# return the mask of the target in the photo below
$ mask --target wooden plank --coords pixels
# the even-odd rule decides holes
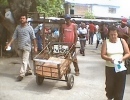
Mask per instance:
[[[50,57],[48,60],[58,61],[61,62],[60,67],[59,65],[60,75],[58,75],[58,68],[57,64],[47,63],[42,64],[40,65],[36,65],[36,73],[42,76],[46,77],[50,77],[59,78],[60,77],[61,78],[66,72],[71,63],[71,61],[66,59],[57,58],[53,57]]]
[[[58,78],[58,73],[52,73],[52,77],[50,72],[46,72],[42,73],[42,71],[37,70],[36,73],[41,76],[54,78]]]

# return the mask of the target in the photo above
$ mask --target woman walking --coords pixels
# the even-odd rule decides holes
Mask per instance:
[[[125,90],[126,76],[126,71],[124,67],[124,61],[128,58],[130,57],[130,52],[127,44],[125,40],[121,38],[118,38],[117,28],[115,26],[111,26],[109,30],[108,36],[109,34],[109,39],[104,40],[101,51],[101,55],[102,59],[106,60],[105,68],[106,80],[106,89],[105,87],[106,93],[106,97],[107,95],[108,100],[113,100],[111,99],[118,100],[123,100],[124,90]],[[118,61],[118,66],[115,66],[115,63],[116,65]],[[119,71],[118,73],[117,71],[117,67]],[[124,68],[124,70],[120,70],[122,69]]]

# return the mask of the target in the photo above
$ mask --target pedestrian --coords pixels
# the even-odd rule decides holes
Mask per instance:
[[[62,34],[59,35],[61,35],[60,38],[61,42],[69,43],[72,44],[76,45],[78,36],[77,35],[77,28],[75,24],[71,22],[71,17],[69,14],[65,15],[65,24],[62,25],[62,30],[61,28]],[[79,70],[78,63],[76,55],[76,47],[73,47],[73,51],[72,55],[74,55],[73,62],[73,64],[75,68],[75,75],[78,76],[79,76]]]
[[[96,44],[96,49],[97,49],[99,44],[101,40],[101,35],[99,31],[96,31],[96,35],[97,39]]]
[[[117,26],[118,30],[118,37],[121,38],[125,39],[127,42],[127,40],[129,37],[129,32],[128,31],[129,29],[127,25],[127,19],[126,18],[122,18],[121,23],[121,24]]]
[[[81,23],[81,26],[78,30],[79,34],[78,34],[80,42],[80,52],[84,57],[85,55],[85,47],[87,34],[87,31],[85,23]]]
[[[108,32],[109,38],[109,39],[104,40],[101,51],[101,55],[102,59],[106,60],[105,68],[106,80],[106,86],[105,91],[106,89],[106,95],[108,99],[109,100],[113,100],[111,99],[118,100],[123,100],[124,90],[125,90],[126,76],[126,70],[124,66],[124,61],[128,58],[130,57],[130,52],[127,44],[125,40],[121,38],[118,38],[118,35],[116,26],[110,26],[109,29],[109,34]]]
[[[22,65],[20,70],[20,74],[17,78],[17,81],[21,81],[24,77],[25,76],[32,75],[32,72],[29,61],[29,57],[31,50],[31,42],[33,39],[34,47],[34,51],[37,52],[37,48],[36,39],[33,28],[29,25],[27,23],[27,16],[24,14],[23,13],[20,17],[20,25],[17,26],[12,37],[12,38],[5,48],[9,47],[12,43],[13,41],[17,39],[18,43],[18,54],[22,59]]]
[[[121,24],[117,26],[118,30],[118,35],[119,37],[124,39],[127,43],[130,50],[130,28],[127,26],[129,26],[127,22],[127,19],[126,18],[122,18],[121,23]],[[130,62],[129,64],[130,60],[130,59],[127,59],[126,63],[125,63],[128,70],[127,69],[127,74],[130,74],[130,70],[129,72],[130,69],[129,66]]]
[[[42,38],[42,32],[43,24],[40,24],[34,28],[34,32],[36,37],[38,49],[37,47],[38,52],[39,50],[40,52],[43,48],[42,41],[43,43]]]
[[[90,21],[88,29],[89,29],[89,44],[93,45],[93,37],[96,31],[96,28],[92,21]]]
[[[102,40],[106,40],[108,33],[108,29],[105,22],[101,22],[99,29],[99,32],[100,30]]]

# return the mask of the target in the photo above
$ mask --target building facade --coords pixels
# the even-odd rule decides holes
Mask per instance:
[[[121,18],[120,9],[120,7],[119,6],[105,5],[93,4],[92,7],[92,12],[96,18],[100,18],[111,19],[116,19]]]
[[[111,19],[121,18],[121,16],[119,12],[120,8],[120,6],[109,5],[97,4],[83,4],[77,3],[65,2],[65,6],[64,4],[65,10],[65,14],[69,14],[74,17],[79,17],[84,18],[86,13],[88,12],[93,14],[96,18]]]
[[[65,3],[65,7],[64,5],[65,9],[65,14],[69,14],[76,17],[82,17],[83,18],[88,11],[91,12],[92,12],[92,9],[91,5],[82,4],[74,3],[76,4],[72,3]]]

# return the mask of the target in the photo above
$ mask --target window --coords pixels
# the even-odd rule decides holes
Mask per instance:
[[[74,15],[72,14],[74,14],[74,9],[70,9],[70,14]]]
[[[87,8],[88,12],[92,12],[92,6],[90,5],[89,4]]]
[[[71,4],[70,10],[70,14],[74,15],[74,13],[75,5],[73,4]]]
[[[109,13],[115,14],[116,12],[116,8],[109,8]]]

